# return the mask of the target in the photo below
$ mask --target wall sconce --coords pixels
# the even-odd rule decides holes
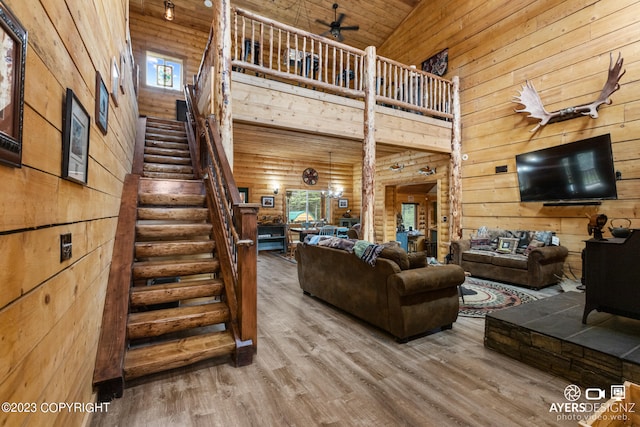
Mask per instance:
[[[165,8],[164,19],[168,21],[173,21],[174,17],[175,17],[174,12],[174,7],[175,7],[171,0],[165,0],[164,2]]]
[[[279,186],[278,184],[274,182],[272,185],[273,189],[273,192],[276,196],[279,192]]]
[[[395,164],[389,167],[390,170],[396,172],[401,170],[404,169],[404,164],[395,163]]]
[[[433,169],[428,166],[424,167],[423,167],[418,170],[418,173],[422,175],[431,175],[436,173],[436,168],[433,168]]]

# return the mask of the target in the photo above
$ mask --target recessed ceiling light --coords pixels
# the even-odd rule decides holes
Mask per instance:
[[[211,0],[205,0],[204,3],[205,6],[208,7],[212,7],[213,4]]]

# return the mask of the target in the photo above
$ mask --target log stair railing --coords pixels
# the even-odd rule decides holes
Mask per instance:
[[[251,343],[239,339],[231,307],[237,307],[234,294],[230,295],[225,288],[220,260],[203,180],[197,179],[191,161],[191,154],[184,123],[148,118],[139,127],[138,145],[134,158],[142,155],[143,160],[134,159],[134,172],[126,177],[104,312],[94,378],[99,400],[106,401],[122,396],[126,380],[192,364],[205,359],[230,356],[237,366],[251,363]]]

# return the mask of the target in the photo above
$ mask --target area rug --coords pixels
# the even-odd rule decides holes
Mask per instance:
[[[488,313],[506,308],[520,305],[538,299],[536,296],[521,288],[514,286],[476,278],[468,277],[463,285],[464,303],[461,297],[460,302],[459,315],[465,317],[471,317],[482,318]]]

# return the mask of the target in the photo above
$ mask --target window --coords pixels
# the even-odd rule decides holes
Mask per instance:
[[[299,223],[308,222],[313,223],[318,222],[325,217],[323,207],[324,197],[323,199],[321,191],[297,190],[291,190],[287,192],[288,223]]]
[[[152,87],[182,91],[183,73],[183,60],[163,55],[147,51],[146,56],[146,85]]]
[[[417,223],[417,203],[402,203],[402,209],[401,213],[402,219],[402,223],[406,231],[407,230],[415,230]]]

